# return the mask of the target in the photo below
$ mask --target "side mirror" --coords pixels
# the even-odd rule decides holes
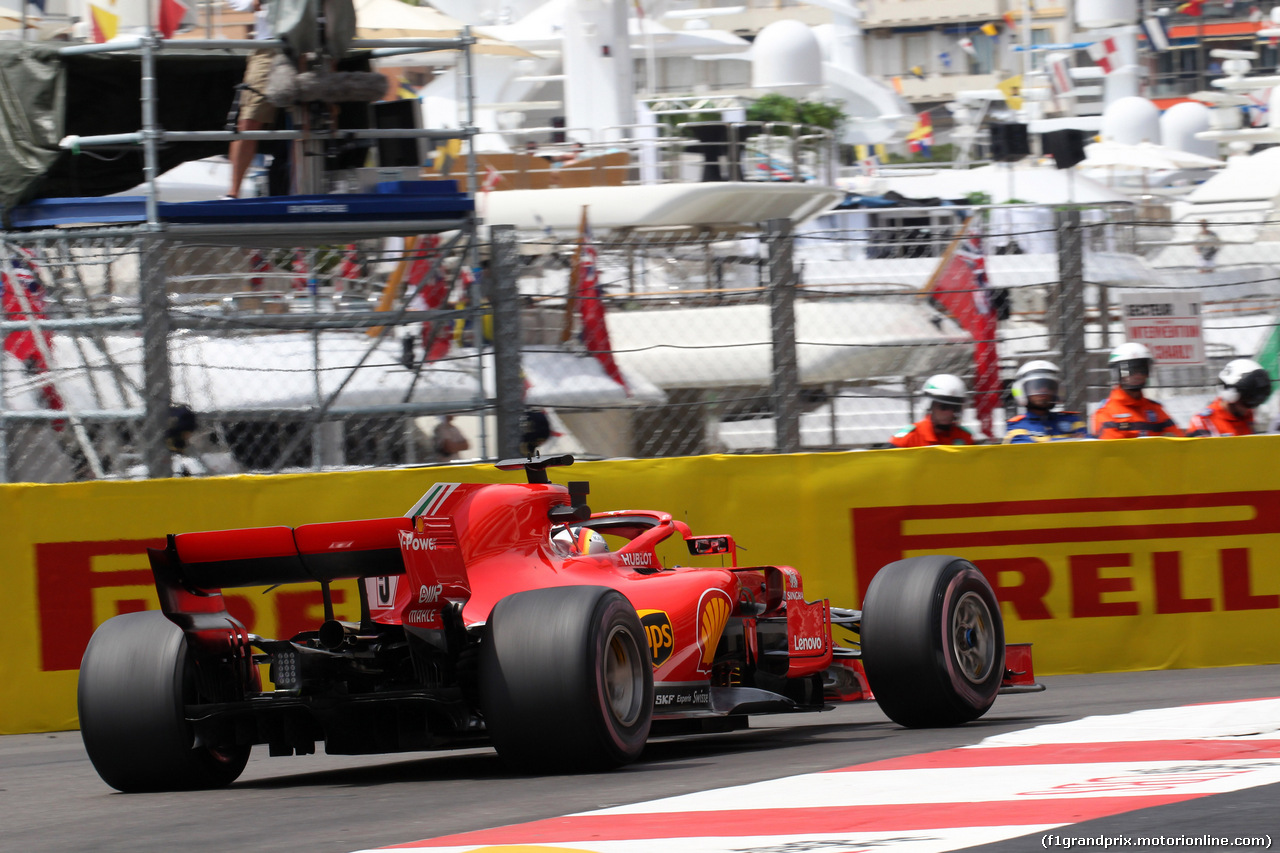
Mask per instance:
[[[729,553],[731,549],[731,536],[695,536],[686,540],[689,552],[693,556],[711,555]]]

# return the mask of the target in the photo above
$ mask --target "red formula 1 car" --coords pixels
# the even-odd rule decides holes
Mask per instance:
[[[746,726],[748,715],[823,710],[831,701],[874,698],[890,718],[908,727],[948,726],[979,718],[1000,691],[1036,690],[1027,647],[1005,645],[999,606],[982,573],[962,558],[935,556],[903,560],[883,568],[871,584],[861,613],[805,600],[800,573],[787,566],[739,567],[730,535],[694,536],[687,525],[658,510],[590,513],[586,483],[550,484],[545,469],[573,462],[568,456],[499,463],[501,470],[526,470],[528,484],[435,484],[405,517],[170,535],[166,549],[149,551],[162,611],[119,615],[100,625],[85,651],[77,694],[86,751],[105,782],[123,792],[226,786],[241,774],[253,744],[268,744],[271,756],[312,753],[320,740],[330,754],[365,754],[492,744],[504,759],[536,769],[612,766],[636,759],[650,734],[723,731]],[[225,610],[222,588],[317,582],[324,591],[326,621],[315,630],[275,641],[250,634]],[[360,623],[334,620],[328,584],[342,578],[360,578]],[[663,566],[654,547],[677,535],[691,553],[725,563],[719,568]],[[833,642],[833,625],[859,637],[848,649]],[[271,685],[265,690],[258,667],[266,664]]]

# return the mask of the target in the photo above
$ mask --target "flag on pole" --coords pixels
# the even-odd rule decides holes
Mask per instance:
[[[1053,53],[1046,60],[1046,65],[1049,75],[1051,88],[1058,110],[1066,109],[1065,99],[1074,96],[1074,83],[1070,75],[1071,65],[1070,55],[1065,53]]]
[[[971,56],[976,56],[976,49],[973,40],[967,36],[958,40],[957,44],[961,49],[963,51]]]
[[[1204,0],[1190,0],[1176,7],[1176,12],[1190,16],[1201,16],[1203,13]]]
[[[112,39],[118,34],[119,16],[91,3],[89,5],[92,29],[92,38],[95,43],[103,43]]]
[[[1171,44],[1164,17],[1158,16],[1152,16],[1143,19],[1141,25],[1150,49],[1156,52],[1166,52],[1170,50]]]
[[[292,284],[295,291],[305,291],[308,286],[308,275],[306,255],[303,249],[299,248],[295,248],[292,263],[292,269],[294,276],[292,280]]]
[[[346,245],[338,275],[335,281],[335,291],[341,291],[346,289],[345,283],[354,283],[363,278],[363,270],[357,246],[354,242]]]
[[[1087,49],[1090,56],[1098,67],[1102,69],[1105,75],[1113,72],[1119,65],[1119,47],[1114,37],[1109,37],[1098,41],[1090,45]]]
[[[158,7],[158,14],[157,27],[163,38],[168,39],[172,38],[178,30],[188,11],[188,6],[180,0],[160,0]]]
[[[487,193],[493,191],[500,182],[504,179],[502,173],[491,163],[486,165],[486,171],[485,176],[480,188],[482,193]]]
[[[953,317],[974,341],[974,392],[975,408],[985,434],[992,437],[993,413],[999,404],[1001,393],[997,344],[997,315],[991,300],[981,233],[969,230],[973,222],[971,217],[962,228],[959,236],[948,248],[925,289],[933,301]]]
[[[49,359],[52,355],[52,332],[39,330],[38,322],[46,318],[45,310],[46,300],[45,291],[34,264],[34,253],[28,249],[19,249],[16,256],[12,257],[0,277],[0,305],[6,320],[27,323],[28,328],[9,333],[3,340],[3,350],[22,362],[29,373],[39,375],[50,371]],[[44,408],[57,411],[65,409],[64,402],[53,382],[47,382],[39,387]],[[55,421],[52,428],[60,432],[65,425],[62,421]]]
[[[27,256],[19,255],[12,258],[3,273],[3,289],[2,300],[5,319],[17,322],[46,319],[45,310],[45,291]],[[4,339],[3,349],[23,363],[32,363],[41,371],[49,369],[32,332],[28,329],[10,332]],[[47,348],[52,346],[52,332],[41,332]]]
[[[1006,26],[1011,29],[1015,29],[1018,23],[1017,14],[1011,10],[1003,13],[1002,18]]]
[[[250,256],[250,266],[251,276],[249,280],[249,286],[251,291],[259,291],[263,289],[264,283],[263,274],[271,271],[271,267],[264,256],[261,251],[255,249]]]
[[[933,143],[933,131],[930,113],[926,111],[918,114],[915,126],[907,135],[905,140],[911,153],[919,154],[926,157],[930,156]]]
[[[888,154],[886,146],[882,143],[873,145],[855,144],[854,149],[857,160],[864,165],[864,172],[869,164],[873,169],[888,160]]]
[[[923,67],[920,65],[914,65],[909,70],[910,74],[918,79],[925,79],[925,75]]]
[[[599,278],[597,253],[593,243],[587,217],[587,209],[584,205],[582,218],[576,265],[571,280],[575,286],[581,321],[580,337],[588,352],[599,361],[607,376],[629,392],[627,385],[614,359],[605,317],[605,310]]]
[[[438,250],[440,243],[438,235],[433,234],[418,240],[413,262],[407,274],[407,287],[413,295],[409,304],[410,310],[434,311],[441,308],[446,302],[453,285],[444,270],[444,257]],[[422,330],[422,341],[426,362],[435,361],[447,354],[452,328],[451,324],[443,320],[424,322]]]
[[[999,30],[996,24],[989,22],[984,24],[980,27],[980,31],[984,34],[994,39],[998,34]]]
[[[1007,105],[1010,109],[1017,110],[1021,109],[1023,101],[1021,93],[1023,81],[1022,75],[1016,75],[997,84],[997,88],[1004,96]]]

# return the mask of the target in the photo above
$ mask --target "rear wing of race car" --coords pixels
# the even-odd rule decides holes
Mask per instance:
[[[404,574],[405,569],[400,546],[401,536],[412,531],[412,518],[396,517],[303,525],[294,529],[286,526],[175,534],[169,534],[165,549],[147,549],[162,609],[166,616],[191,636],[218,641],[237,631],[238,623],[227,613],[222,588],[280,585],[290,583],[320,583],[322,590],[326,624],[334,620],[329,585],[333,580]],[[360,584],[361,623],[370,624],[369,606],[364,585]]]

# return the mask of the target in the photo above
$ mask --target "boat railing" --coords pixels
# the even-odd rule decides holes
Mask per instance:
[[[497,190],[715,182],[792,183],[834,183],[836,168],[834,134],[826,129],[781,122],[703,122],[632,124],[601,128],[529,127],[492,132],[502,139],[504,150],[477,153],[478,179]]]

